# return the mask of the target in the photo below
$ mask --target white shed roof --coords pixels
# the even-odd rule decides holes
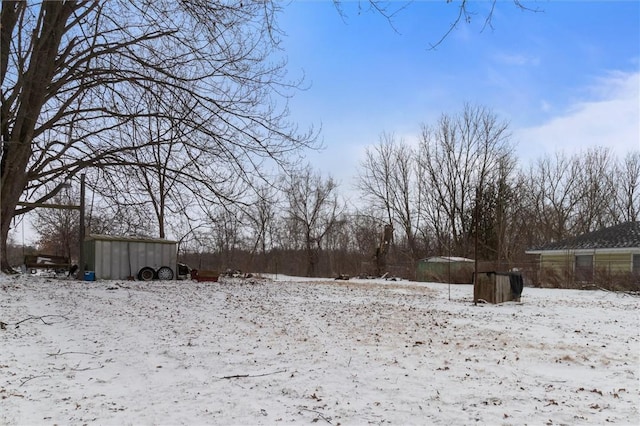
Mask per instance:
[[[136,236],[124,236],[114,235],[94,234],[90,234],[86,239],[90,240],[109,241],[132,242],[158,243],[169,244],[176,244],[176,241],[158,238],[151,238]]]
[[[422,260],[424,261],[434,263],[443,263],[464,262],[476,262],[472,259],[462,257],[440,256],[435,256],[437,257],[432,257],[425,259]]]

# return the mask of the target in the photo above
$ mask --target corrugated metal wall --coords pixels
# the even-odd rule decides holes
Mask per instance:
[[[126,279],[131,276],[135,278],[142,267],[150,267],[156,270],[163,266],[168,266],[173,270],[175,275],[177,248],[175,242],[158,240],[124,239],[120,240],[112,237],[103,239],[97,238],[91,238],[85,242],[85,250],[87,262],[87,270],[95,271],[96,279]]]

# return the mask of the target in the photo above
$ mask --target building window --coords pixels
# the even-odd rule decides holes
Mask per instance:
[[[581,282],[591,282],[593,279],[593,255],[575,255],[575,277],[576,281]]]
[[[640,276],[640,254],[633,254],[632,263],[632,271],[634,275],[639,276]]]

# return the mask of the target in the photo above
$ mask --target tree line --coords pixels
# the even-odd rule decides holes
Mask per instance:
[[[359,202],[346,202],[341,186],[332,177],[308,165],[251,186],[255,190],[238,197],[234,202],[207,203],[190,193],[187,200],[179,187],[165,187],[160,179],[153,182],[133,167],[129,176],[107,178],[102,170],[87,178],[99,200],[88,203],[91,232],[156,237],[171,235],[179,241],[180,255],[195,267],[281,273],[314,276],[355,275],[372,273],[374,256],[385,224],[393,224],[394,232],[389,264],[399,274],[412,277],[416,260],[432,256],[470,257],[508,267],[528,263],[524,250],[547,242],[560,240],[623,222],[640,220],[640,150],[618,158],[607,147],[595,147],[570,155],[560,151],[547,154],[524,165],[519,164],[507,122],[483,106],[467,105],[457,114],[443,114],[435,123],[422,125],[418,143],[410,143],[384,132],[377,142],[368,147],[358,169],[354,188]],[[63,212],[41,209],[35,215],[43,247],[71,254],[77,245],[77,212]],[[60,202],[73,202],[78,193],[65,192]],[[158,176],[174,176],[159,161]],[[154,146],[136,154],[153,156]],[[108,181],[109,192],[102,190]]]
[[[9,231],[25,213],[34,213],[42,247],[73,258],[77,212],[40,209],[41,203],[76,204],[77,178],[85,173],[89,192],[87,223],[91,232],[176,238],[182,254],[216,255],[216,267],[241,267],[294,268],[301,274],[357,273],[370,259],[385,224],[392,224],[395,230],[391,254],[399,266],[436,253],[515,261],[525,246],[638,216],[638,155],[618,160],[603,147],[571,158],[561,154],[541,159],[525,172],[515,159],[507,125],[484,106],[465,106],[463,111],[422,127],[419,143],[411,145],[386,133],[368,151],[359,171],[357,187],[362,203],[346,203],[334,178],[303,164],[305,150],[318,148],[316,128],[301,129],[288,119],[288,99],[304,86],[303,78],[289,75],[277,20],[285,5],[272,1],[212,2],[208,0],[133,2],[127,0],[38,2],[9,0],[1,2],[0,79],[2,83],[0,171],[0,270],[11,272]],[[372,0],[362,3],[389,20],[406,5]],[[451,30],[470,17],[469,2],[461,1]],[[499,4],[493,0],[486,22]],[[342,1],[333,2],[342,14]]]

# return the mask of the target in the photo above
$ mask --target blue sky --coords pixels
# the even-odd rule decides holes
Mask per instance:
[[[327,149],[307,156],[314,166],[337,178],[345,189],[351,185],[366,147],[377,143],[383,132],[392,133],[410,143],[417,141],[421,123],[434,124],[442,113],[455,114],[461,111],[465,102],[486,106],[510,124],[517,155],[523,165],[559,149],[570,154],[591,146],[610,146],[619,157],[632,150],[640,150],[640,1],[540,1],[523,3],[539,12],[522,11],[510,0],[497,0],[490,29],[482,26],[491,2],[482,1],[470,2],[470,9],[476,12],[469,25],[462,23],[434,50],[429,47],[441,38],[457,15],[457,2],[448,5],[445,1],[415,1],[395,16],[392,25],[379,14],[366,11],[366,2],[346,1],[342,3],[344,18],[339,14],[331,1],[292,0],[278,21],[286,35],[283,44],[291,77],[304,74],[310,89],[296,94],[290,103],[292,118],[302,126],[313,124],[322,127],[321,138]],[[403,3],[390,1],[392,7]]]
[[[345,17],[341,17],[330,0],[292,0],[279,18],[279,25],[286,34],[282,45],[292,80],[304,74],[308,90],[298,93],[290,100],[291,118],[303,128],[310,125],[322,126],[320,137],[326,147],[322,152],[308,152],[308,159],[315,168],[333,176],[341,183],[340,193],[352,198],[351,192],[358,167],[367,147],[376,144],[383,132],[392,133],[410,143],[416,143],[422,123],[434,125],[442,113],[456,114],[461,111],[465,102],[482,105],[492,109],[500,118],[509,121],[517,153],[523,166],[545,154],[561,149],[570,154],[591,146],[610,146],[619,157],[632,150],[640,150],[640,1],[524,1],[525,5],[542,10],[536,13],[519,10],[511,0],[498,0],[493,15],[493,28],[482,29],[490,1],[472,1],[469,6],[477,13],[470,24],[462,24],[435,50],[429,49],[449,28],[457,13],[457,0],[450,4],[443,0],[415,1],[395,16],[392,26],[379,14],[358,10],[360,2],[347,0],[342,2]],[[390,1],[391,6],[405,2]]]

